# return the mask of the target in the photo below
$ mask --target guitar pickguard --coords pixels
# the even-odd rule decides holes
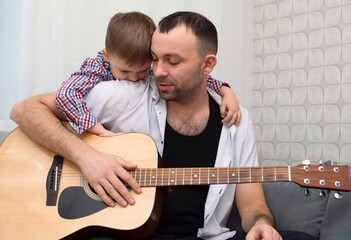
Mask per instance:
[[[100,211],[108,207],[104,202],[97,200],[93,199],[89,196],[88,196],[83,187],[69,187],[64,189],[60,195],[58,205],[58,212],[61,217],[65,219],[76,219],[88,216]]]

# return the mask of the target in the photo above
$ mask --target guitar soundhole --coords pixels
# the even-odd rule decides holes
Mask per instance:
[[[96,191],[92,188],[90,184],[88,182],[88,186],[90,190],[90,191],[96,195],[97,195]]]

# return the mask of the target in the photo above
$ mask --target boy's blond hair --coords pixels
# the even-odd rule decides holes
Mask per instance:
[[[150,52],[151,42],[152,35],[156,27],[155,24],[151,18],[144,14],[139,12],[131,12],[127,13],[118,13],[112,17],[109,23],[105,41],[106,49],[109,55],[116,55],[124,60],[129,66],[142,66],[152,59]]]

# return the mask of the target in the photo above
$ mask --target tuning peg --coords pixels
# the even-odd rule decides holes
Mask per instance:
[[[327,195],[326,194],[324,190],[321,190],[319,194],[320,197],[323,198]]]
[[[303,160],[302,163],[302,164],[306,165],[310,165],[310,161],[306,159],[307,160]]]
[[[334,197],[339,200],[343,198],[343,195],[338,191],[334,193]]]
[[[304,193],[306,197],[310,197],[311,193],[310,195],[310,191],[307,187],[305,190],[304,188]]]

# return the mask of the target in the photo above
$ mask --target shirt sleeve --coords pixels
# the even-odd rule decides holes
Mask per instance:
[[[70,78],[63,83],[60,88],[56,93],[55,102],[58,108],[62,111],[73,128],[80,134],[96,124],[98,121],[93,115],[87,107],[83,99],[90,90],[97,84],[102,81],[113,80],[110,79],[112,75],[109,70],[104,64],[101,60],[93,58],[87,58],[82,65],[79,71],[72,74]]]
[[[229,84],[215,79],[210,76],[212,75],[207,75],[207,87],[213,90],[219,95],[220,95],[220,90],[221,86],[225,86],[230,87],[230,85]]]

